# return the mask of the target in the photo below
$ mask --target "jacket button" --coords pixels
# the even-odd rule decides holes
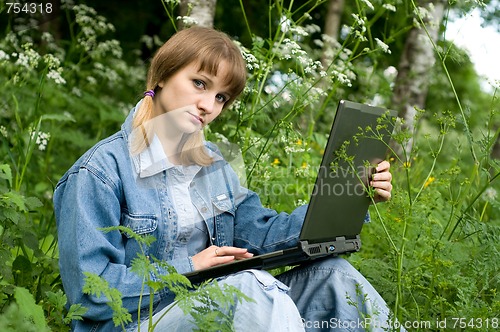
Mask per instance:
[[[201,208],[201,212],[204,213],[206,213],[208,210],[206,206],[205,206]]]

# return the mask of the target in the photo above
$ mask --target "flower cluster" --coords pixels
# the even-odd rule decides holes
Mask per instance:
[[[32,131],[31,134],[31,140],[35,140],[35,142],[38,146],[38,148],[40,151],[44,151],[46,149],[48,142],[50,138],[50,133],[46,133],[41,131]]]
[[[8,138],[8,134],[7,130],[5,126],[0,126],[0,134],[6,138]]]

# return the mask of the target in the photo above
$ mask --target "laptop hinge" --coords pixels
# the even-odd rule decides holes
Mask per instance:
[[[345,253],[354,252],[359,251],[361,246],[361,240],[359,234],[353,239],[347,239],[344,237],[338,237],[334,240],[317,243],[309,244],[308,241],[300,241],[301,248],[308,256],[312,258],[319,257],[327,255],[337,255]]]

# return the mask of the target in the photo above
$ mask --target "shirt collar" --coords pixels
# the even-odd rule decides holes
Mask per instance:
[[[173,167],[175,166],[170,162],[165,154],[161,143],[155,134],[150,144],[147,148],[137,155],[133,157],[134,162],[135,166],[140,178],[151,176]]]

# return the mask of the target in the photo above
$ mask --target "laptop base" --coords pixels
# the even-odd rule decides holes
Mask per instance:
[[[193,283],[200,283],[206,280],[220,277],[241,271],[251,269],[257,269],[268,270],[279,267],[290,265],[299,265],[304,262],[320,258],[359,251],[361,246],[361,241],[358,234],[355,239],[347,239],[344,237],[338,237],[333,241],[328,241],[319,243],[309,244],[308,241],[300,241],[298,246],[288,249],[276,251],[246,259],[234,261],[229,263],[191,272],[184,275]]]

